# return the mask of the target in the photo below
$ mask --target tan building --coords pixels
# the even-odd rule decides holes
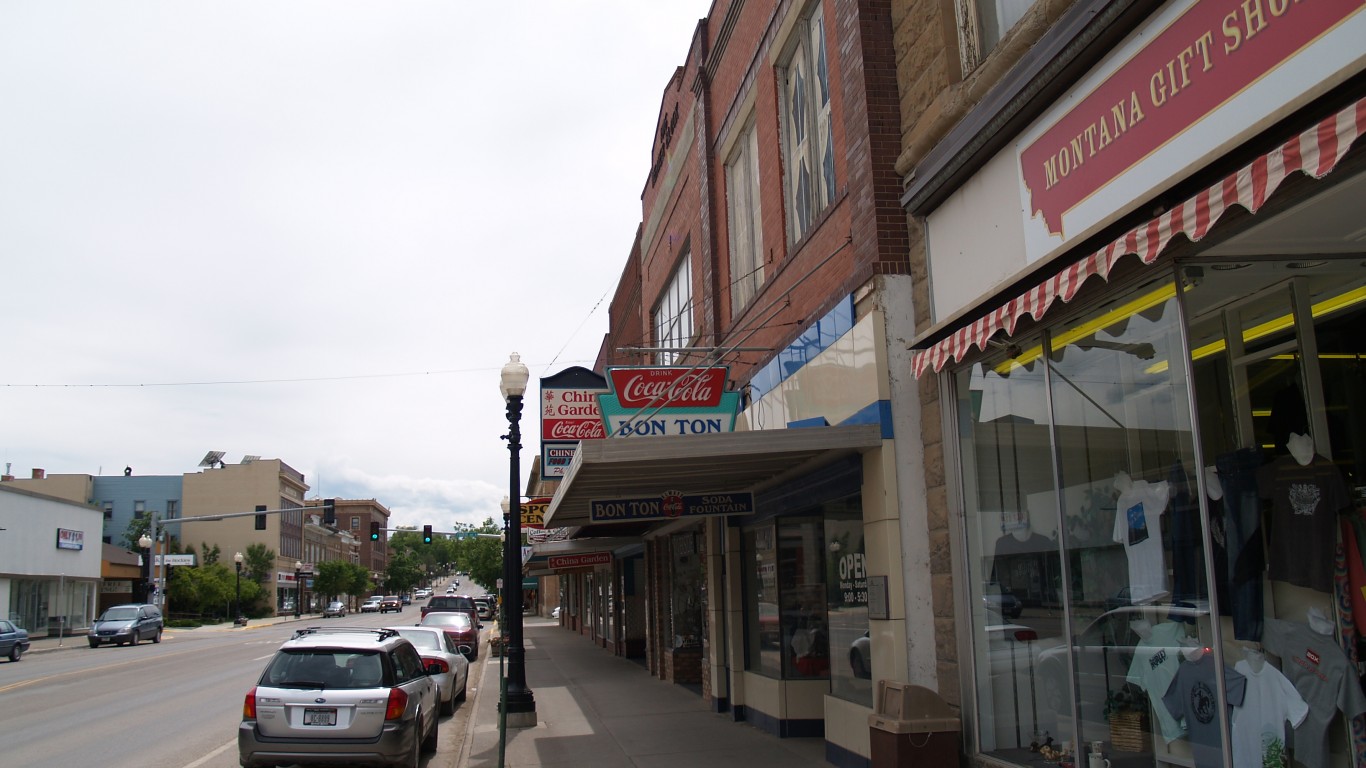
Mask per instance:
[[[255,459],[249,462],[206,469],[183,477],[184,516],[193,517],[222,513],[265,511],[264,515],[226,518],[222,520],[185,522],[179,525],[178,537],[184,545],[198,549],[201,542],[219,547],[225,562],[230,562],[234,554],[253,544],[262,544],[275,553],[273,603],[278,610],[296,597],[296,565],[304,560],[305,495],[309,488],[302,474],[279,459]]]

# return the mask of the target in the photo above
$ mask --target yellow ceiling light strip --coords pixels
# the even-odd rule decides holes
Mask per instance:
[[[1312,306],[1311,317],[1318,318],[1352,306],[1366,300],[1366,285],[1324,300]],[[1293,326],[1293,315],[1287,314],[1248,329],[1243,334],[1244,343],[1252,341],[1289,328]],[[1198,360],[1226,350],[1226,342],[1221,339],[1197,348],[1191,354],[1192,360]],[[1168,361],[1161,361],[1145,369],[1145,373],[1152,374],[1166,372],[1169,367]],[[1330,356],[1322,355],[1325,360]]]
[[[1106,312],[1082,324],[1052,336],[1052,347],[1057,349],[1092,335],[1097,331],[1127,319],[1138,313],[1142,312],[1164,303],[1176,295],[1175,283],[1169,282],[1156,289],[1133,299]],[[1015,368],[1030,364],[1039,358],[1043,353],[1042,345],[1035,345],[1012,358],[996,365],[993,369],[998,374],[1005,375]]]

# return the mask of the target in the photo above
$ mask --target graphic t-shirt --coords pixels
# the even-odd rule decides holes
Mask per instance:
[[[1117,502],[1117,511],[1112,536],[1115,542],[1123,544],[1128,557],[1130,582],[1130,599],[1137,604],[1169,591],[1166,582],[1160,528],[1160,518],[1169,501],[1169,485],[1165,482],[1149,483],[1145,481],[1133,481],[1131,487],[1121,494]]]
[[[1350,506],[1350,497],[1340,471],[1332,462],[1315,454],[1310,464],[1302,466],[1290,456],[1283,456],[1262,468],[1258,475],[1259,496],[1271,500],[1269,551],[1269,578],[1328,593],[1333,591],[1333,569],[1339,513]]]
[[[1163,701],[1172,714],[1183,719],[1196,768],[1220,768],[1223,764],[1222,731],[1218,715],[1217,682],[1213,654],[1206,653],[1200,659],[1182,663]],[[1245,693],[1245,677],[1233,669],[1224,667],[1227,706],[1234,707],[1243,702]]]
[[[1181,639],[1186,637],[1186,625],[1180,622],[1166,621],[1153,627],[1149,636],[1137,645],[1126,680],[1142,687],[1148,694],[1164,740],[1169,742],[1181,737],[1185,731],[1162,699],[1176,676],[1181,660]]]
[[[1263,643],[1266,649],[1282,659],[1282,671],[1309,706],[1309,714],[1295,730],[1294,748],[1296,760],[1309,768],[1328,766],[1327,731],[1337,711],[1342,711],[1349,720],[1366,712],[1366,699],[1355,671],[1344,653],[1331,636],[1315,632],[1305,624],[1269,618],[1264,626]]]
[[[1254,671],[1248,661],[1244,660],[1235,664],[1235,670],[1246,678],[1246,692],[1241,706],[1236,706],[1233,711],[1231,732],[1233,764],[1237,766],[1278,768],[1282,766],[1263,766],[1263,758],[1268,748],[1274,743],[1279,745],[1283,754],[1285,743],[1285,725],[1288,720],[1293,727],[1298,727],[1308,715],[1309,707],[1290,681],[1270,664],[1262,664],[1260,671]]]

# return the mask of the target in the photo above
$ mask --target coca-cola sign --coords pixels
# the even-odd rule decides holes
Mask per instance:
[[[542,439],[553,441],[575,441],[587,439],[601,439],[606,436],[597,397],[606,390],[599,389],[543,388],[541,398]]]
[[[715,407],[720,404],[725,388],[728,370],[724,367],[699,368],[677,367],[659,367],[655,368],[609,368],[608,375],[614,393],[623,408],[684,408]]]

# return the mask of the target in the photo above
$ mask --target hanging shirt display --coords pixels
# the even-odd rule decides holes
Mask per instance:
[[[1222,729],[1218,715],[1217,679],[1213,654],[1205,653],[1198,660],[1183,662],[1162,701],[1173,715],[1184,719],[1187,734],[1196,768],[1223,768]],[[1224,671],[1227,707],[1233,707],[1243,703],[1245,692],[1245,680],[1242,674],[1225,666]]]
[[[1339,710],[1350,720],[1366,712],[1366,699],[1354,669],[1331,635],[1325,635],[1314,631],[1306,624],[1275,619],[1267,619],[1263,639],[1266,649],[1282,658],[1282,671],[1309,706],[1309,714],[1295,730],[1294,749],[1295,760],[1311,768],[1319,768],[1328,766],[1327,736],[1329,725]]]
[[[1283,456],[1259,471],[1258,484],[1260,496],[1271,500],[1269,551],[1269,578],[1328,593],[1332,591],[1334,554],[1338,524],[1337,515],[1350,505],[1350,498],[1337,465],[1315,454],[1309,464],[1303,466],[1291,456]]]
[[[1245,660],[1237,662],[1234,669],[1246,678],[1246,690],[1242,704],[1233,709],[1231,735],[1234,766],[1264,766],[1263,758],[1270,749],[1284,754],[1285,741],[1285,725],[1288,720],[1293,727],[1298,727],[1308,715],[1309,707],[1294,686],[1284,675],[1269,664],[1262,663],[1259,670],[1254,670],[1252,664]],[[1277,762],[1274,768],[1281,768]]]
[[[1168,621],[1152,627],[1150,635],[1137,645],[1126,680],[1142,687],[1147,693],[1158,721],[1163,738],[1169,742],[1183,736],[1183,729],[1162,699],[1176,675],[1181,661],[1181,640],[1186,637],[1186,625],[1180,622]]]
[[[1141,603],[1168,592],[1166,582],[1160,526],[1160,518],[1169,501],[1169,486],[1167,482],[1149,483],[1145,481],[1133,481],[1131,486],[1119,495],[1112,540],[1123,545],[1129,561],[1130,599],[1135,603]]]

